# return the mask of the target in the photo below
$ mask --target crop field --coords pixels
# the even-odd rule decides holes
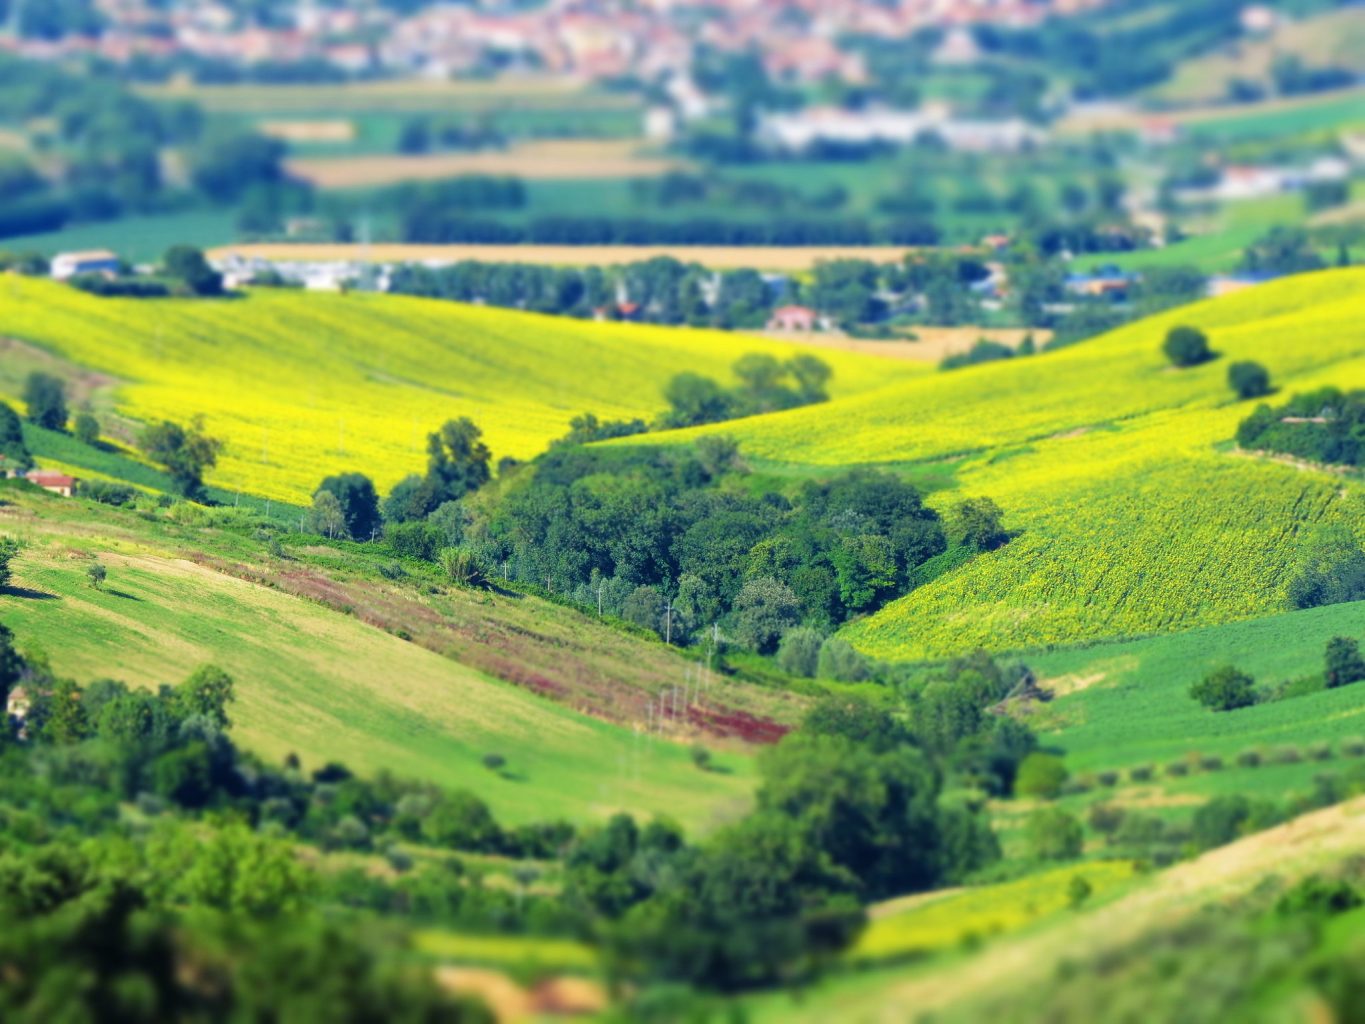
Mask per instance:
[[[115,249],[128,260],[141,263],[160,260],[168,248],[177,244],[188,243],[207,248],[227,244],[236,236],[235,223],[236,216],[232,211],[212,210],[194,210],[184,212],[124,217],[114,222],[97,222],[74,225],[58,231],[7,237],[2,244],[8,251],[33,251],[49,256],[65,251],[105,248]]]
[[[311,600],[214,571],[125,514],[123,529],[96,529],[96,521],[83,521],[79,504],[42,501],[37,516],[27,502],[0,510],[0,532],[27,540],[6,599],[5,621],[26,649],[46,652],[56,672],[84,681],[112,675],[136,686],[178,682],[204,662],[219,664],[237,681],[237,699],[231,710],[237,740],[273,762],[294,751],[312,768],[343,751],[347,766],[370,775],[381,770],[475,790],[506,821],[598,818],[622,809],[667,814],[692,828],[702,828],[747,806],[751,760],[738,751],[721,756],[727,772],[699,772],[685,747],[575,713],[569,709]],[[99,591],[89,586],[84,572],[94,556],[108,568],[108,583]],[[493,774],[481,762],[491,752],[507,758],[507,770]]]
[[[660,390],[672,375],[686,368],[728,381],[730,364],[743,353],[762,351],[784,358],[803,349],[796,345],[719,332],[585,322],[397,296],[303,294],[257,290],[244,298],[220,301],[99,299],[60,285],[11,277],[0,283],[0,334],[26,339],[91,370],[116,378],[115,400],[120,413],[142,420],[205,418],[210,431],[229,445],[210,484],[304,505],[319,481],[330,473],[359,469],[371,475],[382,490],[425,465],[425,436],[450,417],[469,416],[482,426],[495,457],[530,458],[567,430],[570,418],[590,410],[602,418],[652,417],[665,407]],[[836,396],[856,393],[924,372],[914,365],[827,351]]]
[[[1312,535],[1327,523],[1365,532],[1365,506],[1339,476],[1236,455],[1223,449],[1251,405],[1235,401],[1225,381],[1229,361],[1250,358],[1264,362],[1281,391],[1365,384],[1364,270],[1349,270],[1287,280],[1143,321],[1091,342],[1036,357],[920,377],[827,405],[724,425],[748,454],[804,472],[811,466],[954,462],[955,487],[935,492],[931,502],[943,508],[965,495],[989,495],[1005,508],[1014,539],[845,629],[845,636],[869,653],[888,658],[937,658],[982,645],[997,650],[1033,648],[1091,638],[1137,636],[1265,615],[1285,608],[1285,590]],[[1159,350],[1166,328],[1186,321],[1206,329],[1220,358],[1191,370],[1170,370]],[[644,443],[670,443],[699,431],[647,437]]]
[[[685,166],[675,158],[645,155],[635,141],[543,140],[523,143],[504,150],[407,155],[392,154],[296,157],[284,163],[289,174],[324,189],[379,187],[405,181],[438,180],[465,175],[507,175],[530,179],[555,179],[576,180],[654,177]]]
[[[1014,881],[910,898],[907,909],[897,912],[893,905],[871,908],[871,924],[847,955],[856,962],[864,963],[952,950],[965,942],[1015,932],[1068,907],[1068,886],[1073,878],[1082,877],[1092,888],[1093,899],[1109,895],[1134,878],[1133,864],[1123,861],[1095,861],[1051,870]]]
[[[1360,124],[1365,118],[1360,111],[1365,89],[1357,87],[1303,96],[1270,100],[1247,106],[1213,104],[1165,113],[1192,135],[1203,135],[1225,141],[1284,135],[1301,136]],[[1060,135],[1088,135],[1097,131],[1136,131],[1150,115],[1146,110],[1125,110],[1077,113],[1058,123],[1057,130]]]

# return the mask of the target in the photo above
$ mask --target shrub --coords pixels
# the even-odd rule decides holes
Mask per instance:
[[[1229,385],[1241,399],[1247,399],[1266,396],[1271,392],[1269,373],[1261,364],[1251,361],[1244,361],[1231,364],[1228,371]]]
[[[394,581],[404,578],[407,573],[402,564],[396,561],[388,561],[380,564],[377,568],[380,575],[387,580]]]
[[[1240,795],[1218,796],[1197,809],[1192,818],[1191,831],[1193,841],[1200,849],[1210,849],[1227,843],[1238,837],[1251,815],[1251,806],[1248,800]]]
[[[1187,326],[1178,326],[1172,328],[1168,333],[1163,344],[1163,351],[1172,365],[1179,367],[1188,367],[1200,364],[1212,358],[1207,336],[1199,329]]]
[[[1360,757],[1365,756],[1365,738],[1352,736],[1341,739],[1339,748],[1341,756],[1346,757]]]
[[[1123,807],[1108,803],[1100,802],[1091,806],[1088,813],[1088,823],[1092,830],[1103,835],[1112,837],[1118,830],[1122,824],[1126,813]]]
[[[435,561],[442,544],[442,534],[438,529],[424,522],[392,523],[385,527],[384,540],[395,554],[428,562]]]
[[[847,682],[857,682],[867,679],[870,674],[869,666],[866,658],[845,641],[837,637],[830,637],[825,640],[820,649],[817,668],[818,677],[826,679],[834,679]]]
[[[73,433],[77,440],[86,445],[93,446],[98,442],[100,431],[100,425],[97,419],[88,412],[81,412],[75,418],[73,425]]]
[[[507,764],[506,758],[502,755],[498,753],[487,753],[481,759],[484,767],[489,770],[495,772],[501,771]]]
[[[709,770],[711,766],[711,753],[703,744],[697,743],[691,747],[690,752],[691,759],[694,765],[699,769],[705,771]]]
[[[130,504],[136,499],[137,490],[132,486],[100,480],[83,480],[77,483],[76,494],[82,498],[113,506],[124,506]]]
[[[1146,782],[1152,779],[1154,771],[1151,765],[1143,765],[1134,767],[1129,770],[1129,779],[1133,782]]]
[[[1317,761],[1323,761],[1330,760],[1333,755],[1332,749],[1329,743],[1325,742],[1317,742],[1310,745],[1307,749],[1307,756],[1310,760]]]
[[[1083,848],[1084,836],[1081,824],[1071,815],[1057,807],[1046,807],[1033,812],[1026,821],[1025,828],[1026,841],[1030,854],[1038,860],[1070,860],[1079,856]]]
[[[1096,775],[1096,779],[1099,784],[1107,788],[1111,788],[1118,784],[1119,778],[1119,772],[1110,770],[1100,772]]]
[[[1018,795],[1038,797],[1048,799],[1057,796],[1068,777],[1068,773],[1061,758],[1051,754],[1035,751],[1024,758],[1019,767],[1016,778],[1015,791]]]
[[[96,561],[87,568],[86,574],[92,587],[97,590],[101,589],[107,578],[107,570],[104,565]]]
[[[1335,688],[1365,679],[1365,661],[1362,657],[1357,642],[1353,639],[1342,637],[1334,637],[1327,643],[1324,655],[1324,677],[1327,688]]]
[[[1199,764],[1202,770],[1210,772],[1221,771],[1224,767],[1224,759],[1216,755],[1208,755],[1200,758]]]
[[[1275,749],[1270,752],[1269,760],[1276,764],[1294,764],[1302,761],[1302,754],[1299,748],[1293,745],[1287,745]]]
[[[1210,673],[1190,688],[1189,695],[1213,711],[1230,711],[1256,704],[1256,698],[1253,678],[1231,666],[1225,666]]]
[[[1253,750],[1246,750],[1239,753],[1236,760],[1238,766],[1250,768],[1259,766],[1262,762],[1262,757],[1259,751]]]
[[[461,587],[474,587],[487,585],[486,573],[470,551],[460,548],[445,548],[440,552],[439,559],[442,568],[450,582]]]
[[[1183,761],[1175,761],[1167,764],[1164,769],[1165,774],[1172,777],[1186,777],[1189,773],[1189,766],[1187,762]]]
[[[818,630],[808,627],[798,627],[787,631],[783,636],[777,654],[777,661],[780,668],[791,675],[812,679],[818,671],[820,651],[825,638]]]
[[[1093,893],[1093,887],[1082,875],[1075,875],[1070,880],[1068,886],[1068,904],[1073,909],[1077,909],[1083,905]]]

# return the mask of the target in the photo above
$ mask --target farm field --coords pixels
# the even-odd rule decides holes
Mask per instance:
[[[230,211],[212,210],[197,210],[178,213],[123,217],[114,222],[97,222],[70,226],[59,231],[6,237],[2,247],[9,251],[33,251],[49,256],[65,251],[114,248],[125,258],[136,263],[159,261],[170,246],[188,242],[208,248],[226,244],[236,237],[235,214]]]
[[[1298,135],[1333,130],[1360,124],[1365,118],[1361,111],[1365,88],[1357,87],[1303,96],[1268,100],[1252,105],[1211,104],[1165,112],[1161,116],[1170,118],[1191,134],[1227,141],[1284,134]],[[1142,110],[1106,110],[1098,112],[1081,111],[1062,120],[1055,128],[1060,135],[1088,135],[1097,131],[1136,131],[1152,113]]]
[[[567,431],[569,419],[589,410],[603,419],[651,417],[664,409],[661,387],[683,368],[728,380],[730,365],[743,353],[762,351],[784,358],[804,349],[796,345],[722,333],[635,325],[600,324],[397,296],[303,294],[255,290],[245,298],[209,302],[99,299],[54,283],[10,277],[0,288],[0,334],[25,339],[78,365],[114,378],[117,411],[137,419],[205,417],[210,431],[229,445],[210,484],[303,505],[321,478],[331,473],[356,469],[370,473],[381,490],[425,465],[425,437],[447,419],[467,415],[482,426],[495,457],[530,458]],[[828,351],[834,395],[848,395],[921,373],[918,366]]]
[[[649,436],[642,443],[668,443],[708,431],[735,435],[745,452],[802,473],[812,466],[955,463],[955,487],[935,492],[930,502],[944,509],[962,496],[989,495],[1003,507],[1015,539],[844,629],[846,638],[871,654],[892,659],[941,657],[983,645],[996,651],[1171,631],[1263,615],[1286,608],[1285,590],[1315,532],[1332,523],[1365,532],[1360,500],[1339,476],[1236,455],[1223,449],[1251,405],[1235,401],[1225,382],[1228,362],[1250,358],[1264,362],[1281,392],[1365,384],[1365,340],[1360,293],[1365,271],[1351,269],[1282,281],[1137,323],[1085,344],[1027,359],[929,375],[831,404],[677,434]],[[1206,329],[1219,359],[1186,371],[1168,369],[1159,349],[1167,328],[1183,322]]]
[[[215,569],[213,560],[146,527],[137,516],[10,493],[5,498],[18,504],[0,508],[0,532],[27,541],[7,595],[5,621],[30,649],[42,649],[58,673],[85,681],[111,675],[136,686],[178,682],[203,663],[217,663],[237,681],[233,734],[246,746],[274,763],[294,751],[310,769],[341,756],[350,769],[371,774],[381,771],[474,789],[507,822],[596,819],[625,808],[645,815],[664,813],[692,828],[705,828],[747,806],[751,760],[737,748],[718,755],[725,772],[700,772],[685,746],[586,716],[367,623],[373,613],[363,607],[350,615],[327,606],[315,592],[290,593],[282,581],[269,587]],[[110,571],[103,590],[90,588],[84,570],[94,556]],[[493,774],[481,762],[488,752],[505,756],[508,770]],[[553,606],[536,607],[542,633],[555,630]]]
[[[646,155],[634,141],[541,140],[517,144],[505,150],[408,155],[395,154],[297,157],[284,162],[288,174],[324,189],[338,189],[376,187],[407,181],[438,180],[466,175],[507,175],[530,179],[561,179],[574,180],[638,178],[660,175],[686,166],[674,158]]]
[[[550,266],[623,265],[665,255],[718,270],[746,268],[773,271],[810,271],[819,260],[862,259],[880,263],[899,263],[911,249],[889,246],[861,247],[820,246],[802,247],[743,246],[705,246],[551,245],[478,243],[443,245],[407,244],[279,243],[252,243],[219,247],[209,253],[213,259],[234,254],[277,261],[371,261],[387,263],[451,263],[466,260],[493,262],[519,262]]]

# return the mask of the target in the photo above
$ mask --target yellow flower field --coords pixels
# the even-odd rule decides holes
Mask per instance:
[[[99,299],[62,285],[10,276],[0,282],[0,334],[35,343],[83,367],[115,377],[117,410],[140,421],[205,415],[210,432],[227,440],[228,449],[210,480],[215,485],[303,504],[325,474],[362,470],[382,489],[425,465],[425,435],[451,416],[469,416],[482,426],[495,457],[532,458],[567,430],[569,419],[588,410],[603,418],[651,417],[664,407],[660,389],[674,373],[690,369],[729,382],[729,365],[743,353],[761,351],[785,358],[799,346],[720,332],[586,322],[405,297],[256,291],[236,301]],[[927,372],[909,363],[823,350],[816,353],[834,368],[833,394],[847,396]]]

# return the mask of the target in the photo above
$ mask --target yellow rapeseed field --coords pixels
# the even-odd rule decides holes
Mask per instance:
[[[675,372],[694,370],[729,382],[729,366],[744,352],[764,351],[785,358],[799,346],[721,332],[586,322],[397,296],[308,294],[259,290],[237,300],[103,300],[62,285],[11,276],[0,280],[0,335],[24,339],[118,380],[114,397],[119,411],[139,420],[206,418],[209,430],[229,444],[210,482],[282,500],[306,502],[322,476],[343,470],[363,470],[384,490],[405,474],[423,469],[425,436],[450,417],[469,416],[482,426],[495,457],[533,457],[585,410],[605,418],[651,417],[665,407],[660,388]],[[820,352],[836,373],[831,386],[835,396],[848,396],[925,372],[910,364],[847,353]]]
[[[1017,650],[1091,638],[1140,635],[1248,617],[1286,608],[1286,586],[1303,563],[1310,536],[1324,523],[1341,523],[1365,538],[1365,506],[1355,485],[1340,476],[1238,455],[1227,444],[1255,403],[1237,401],[1226,383],[1229,362],[1252,358],[1266,365],[1281,396],[1328,384],[1365,387],[1365,270],[1353,269],[1293,278],[1138,323],[1082,345],[1028,359],[921,377],[823,406],[727,425],[748,454],[805,465],[960,461],[955,488],[934,494],[930,502],[944,510],[965,496],[989,495],[1005,508],[1014,539],[844,630],[849,640],[870,653],[890,658],[939,657],[979,646]],[[1181,322],[1206,329],[1218,359],[1187,371],[1168,368],[1160,350],[1167,328]]]

